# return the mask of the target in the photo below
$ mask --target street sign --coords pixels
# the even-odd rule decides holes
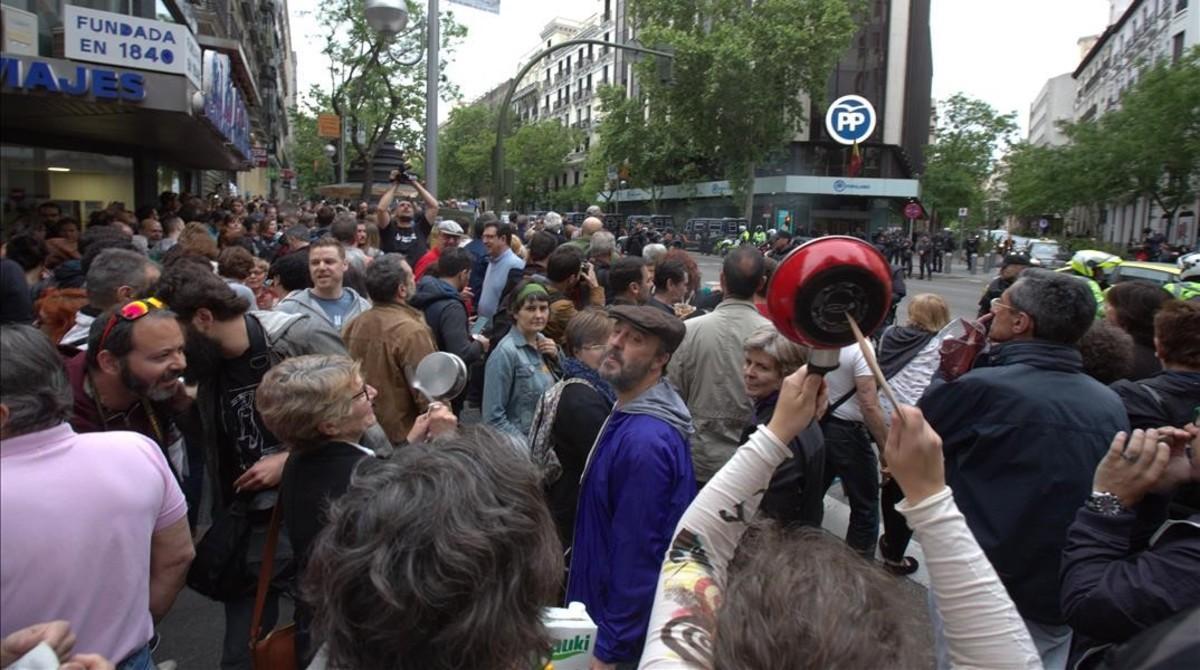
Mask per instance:
[[[458,4],[489,12],[498,15],[500,12],[500,0],[450,0],[451,3]]]
[[[921,219],[924,215],[924,211],[921,205],[915,202],[909,202],[904,209],[904,216],[908,219]]]
[[[827,132],[832,139],[843,145],[852,145],[863,142],[871,136],[876,127],[877,115],[872,105],[866,98],[856,95],[847,95],[839,98],[828,108],[825,120]]]
[[[318,137],[328,139],[341,139],[340,117],[335,114],[319,114],[317,120]]]
[[[959,208],[958,212],[958,216],[960,219],[964,219],[968,217],[969,213],[969,209],[964,207],[963,208]]]
[[[255,167],[268,167],[268,154],[267,147],[262,145],[254,145],[252,148],[252,157]]]

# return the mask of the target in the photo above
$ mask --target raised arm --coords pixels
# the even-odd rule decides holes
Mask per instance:
[[[389,187],[381,197],[376,209],[377,226],[381,230],[387,227],[390,222],[390,207],[392,202],[395,197],[399,184],[393,181]]]
[[[410,182],[422,199],[423,203],[423,208],[426,220],[431,227],[435,224],[439,211],[439,205],[436,196],[432,194],[426,189],[422,183],[415,181]],[[428,235],[430,231],[423,231],[423,234]]]
[[[896,507],[905,517],[924,550],[931,588],[944,623],[944,631],[954,667],[1007,668],[1042,668],[1040,658],[1023,621],[998,576],[969,529],[945,482],[941,439],[916,408],[901,406],[893,416],[892,428],[886,441],[885,453],[890,470],[906,496]]]

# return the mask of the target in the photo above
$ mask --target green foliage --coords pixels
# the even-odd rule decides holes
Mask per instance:
[[[553,119],[521,126],[512,136],[505,139],[506,162],[515,171],[512,198],[514,207],[522,208],[548,200],[555,176],[562,172],[565,159],[582,141],[581,131],[564,126]]]
[[[969,222],[983,224],[984,204],[988,200],[987,182],[995,172],[998,152],[1008,147],[1012,142],[1017,129],[1015,112],[1001,114],[985,102],[958,93],[939,104],[938,120],[933,143],[926,148],[926,170],[922,178],[922,199],[926,209],[947,220],[956,218],[959,207],[967,207],[970,211]]]
[[[1050,211],[1064,211],[1072,207],[1127,203],[1143,197],[1151,199],[1170,216],[1196,198],[1200,179],[1200,49],[1195,49],[1176,65],[1161,62],[1143,72],[1139,81],[1121,98],[1121,107],[1089,121],[1064,126],[1069,144],[1053,149],[1018,148],[1011,160],[1006,178],[1009,184],[1008,200],[1015,214],[1027,217]]]
[[[660,82],[655,58],[644,58],[637,68],[644,99],[650,101],[650,123],[627,123],[630,137],[641,138],[643,146],[665,148],[665,143],[684,138],[669,149],[685,155],[696,166],[717,166],[721,176],[728,177],[749,208],[755,166],[792,138],[807,120],[807,110],[797,97],[801,91],[824,92],[828,76],[856,30],[855,11],[860,3],[854,0],[631,0],[631,10],[639,27],[638,39],[646,45],[667,44],[674,50],[673,83]],[[633,163],[644,163],[651,174],[658,172],[654,157],[638,157],[637,142],[624,155]],[[631,110],[643,109],[643,100],[630,100]]]
[[[444,197],[451,196],[478,197],[492,192],[492,153],[496,135],[496,115],[494,109],[481,103],[455,108],[439,130],[440,188]]]
[[[289,151],[296,173],[298,190],[306,197],[315,196],[319,186],[333,182],[334,172],[332,163],[323,151],[326,141],[317,136],[316,116],[295,109],[291,111],[292,143]]]
[[[425,106],[425,67],[423,63],[425,4],[408,0],[409,29],[387,41],[367,25],[361,0],[330,0],[319,5],[316,15],[323,34],[314,37],[309,48],[318,48],[330,61],[330,88],[313,86],[307,101],[309,113],[331,112],[342,116],[350,142],[350,160],[365,165],[369,182],[375,153],[384,141],[393,140],[402,148],[423,147]],[[466,32],[450,12],[441,12],[441,52],[443,73],[450,54]],[[442,75],[439,91],[445,100],[455,99],[458,90]],[[366,199],[371,183],[363,183],[362,197]]]

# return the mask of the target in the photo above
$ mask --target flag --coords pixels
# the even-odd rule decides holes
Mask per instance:
[[[863,162],[857,142],[855,142],[852,147],[850,158],[847,170],[847,176],[852,178],[857,177],[862,168]]]

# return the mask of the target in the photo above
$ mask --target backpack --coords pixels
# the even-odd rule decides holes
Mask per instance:
[[[566,388],[573,384],[584,384],[593,389],[588,381],[578,378],[571,378],[557,382],[546,391],[538,401],[532,421],[529,435],[530,455],[532,462],[541,474],[543,486],[548,487],[559,479],[562,473],[561,464],[551,442],[552,430],[561,398]]]

